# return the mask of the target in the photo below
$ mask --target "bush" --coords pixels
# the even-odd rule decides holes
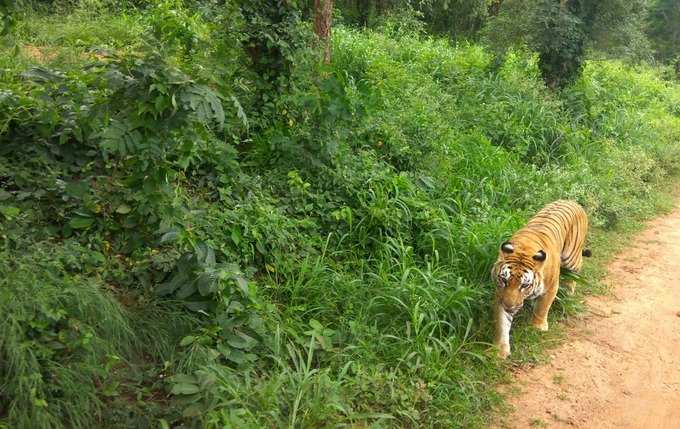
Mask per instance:
[[[2,362],[0,370],[4,382],[0,402],[4,413],[13,427],[28,427],[59,428],[63,427],[86,428],[103,413],[100,392],[111,388],[113,382],[108,375],[121,357],[129,352],[136,338],[126,312],[101,283],[84,273],[89,266],[101,264],[104,256],[69,240],[58,247],[48,242],[29,242],[5,239],[0,266],[3,319],[0,325],[0,355]]]

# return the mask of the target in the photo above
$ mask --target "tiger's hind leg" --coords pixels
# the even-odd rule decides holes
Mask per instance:
[[[583,262],[583,258],[581,254],[575,256],[573,261],[571,261],[571,266],[565,268],[575,273],[579,273],[581,270]],[[563,285],[566,286],[570,295],[574,295],[575,291],[575,286],[576,282],[572,279],[573,280],[566,280]]]

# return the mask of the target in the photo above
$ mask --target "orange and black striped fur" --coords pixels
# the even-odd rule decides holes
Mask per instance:
[[[588,218],[583,208],[576,201],[558,200],[546,206],[508,241],[501,245],[498,258],[492,270],[492,274],[497,284],[495,309],[496,325],[496,334],[495,343],[502,358],[510,354],[509,334],[514,315],[521,309],[526,299],[537,299],[533,314],[532,325],[542,331],[548,330],[547,316],[558,290],[561,267],[578,273],[582,266],[583,256],[590,256],[590,251],[584,248],[588,226]],[[573,293],[573,281],[568,287]]]

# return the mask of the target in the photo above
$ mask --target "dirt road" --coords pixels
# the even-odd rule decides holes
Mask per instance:
[[[588,313],[571,328],[565,343],[549,353],[554,357],[549,364],[519,372],[513,384],[520,386],[521,393],[508,396],[514,412],[500,422],[499,428],[572,428],[605,429],[609,428],[680,429],[680,206],[673,212],[650,223],[646,230],[631,240],[630,248],[617,256],[611,264],[606,281],[612,284],[612,296],[588,298]]]

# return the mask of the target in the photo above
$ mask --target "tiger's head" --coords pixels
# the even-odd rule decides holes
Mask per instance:
[[[526,298],[533,299],[544,293],[543,269],[547,254],[536,244],[519,242],[506,242],[501,245],[498,259],[492,270],[493,275],[497,285],[496,294],[498,301],[509,315],[515,315],[522,307]]]

